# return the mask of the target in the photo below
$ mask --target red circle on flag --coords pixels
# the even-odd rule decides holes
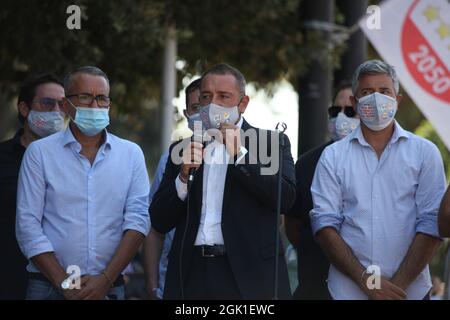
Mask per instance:
[[[410,74],[417,84],[429,94],[447,103],[450,103],[450,72],[439,56],[435,51],[429,42],[413,20],[411,15],[420,0],[416,0],[411,6],[408,11],[402,28],[401,37],[401,46],[403,59]]]

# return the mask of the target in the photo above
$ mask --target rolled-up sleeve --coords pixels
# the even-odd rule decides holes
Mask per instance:
[[[333,153],[331,149],[327,148],[323,152],[316,168],[311,189],[313,201],[313,208],[310,212],[311,227],[314,235],[323,228],[328,227],[332,227],[339,230],[343,221],[342,210],[342,192],[335,170],[335,165],[333,159]]]
[[[16,237],[19,245],[23,253],[28,259],[45,252],[52,252],[54,249],[51,243],[43,231],[42,225],[42,221],[44,209],[45,193],[46,188],[41,154],[39,149],[36,144],[31,143],[27,149],[24,155],[19,175],[17,195],[16,230]]]
[[[146,167],[144,155],[141,149],[137,146],[135,146],[134,155],[134,163],[132,173],[133,175],[127,197],[124,216],[124,221],[122,229],[123,231],[130,230],[134,230],[139,232],[146,236],[148,235],[150,227],[150,222],[148,210],[149,208],[149,194],[150,188],[149,179]]]
[[[442,159],[438,149],[434,144],[428,142],[424,144],[424,150],[421,152],[424,157],[418,180],[418,184],[416,194],[417,218],[416,221],[416,232],[422,233],[439,238],[438,223],[438,217],[439,207],[445,192],[446,185],[445,176],[445,172]]]

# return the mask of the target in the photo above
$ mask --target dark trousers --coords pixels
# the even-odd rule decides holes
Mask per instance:
[[[422,300],[430,300],[431,298],[431,289],[425,296]],[[333,300],[333,299],[330,293],[328,291],[329,299],[327,300]]]
[[[194,248],[194,251],[184,289],[185,299],[197,299],[201,300],[210,299],[242,299],[226,255],[217,257],[202,257],[200,250]]]

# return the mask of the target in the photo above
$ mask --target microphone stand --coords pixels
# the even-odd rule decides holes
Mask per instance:
[[[180,286],[181,300],[185,299],[184,289],[183,266],[183,253],[184,251],[187,232],[190,216],[190,204],[191,190],[194,179],[196,169],[190,167],[189,174],[187,184],[187,199],[186,218],[180,247],[179,260],[179,272]],[[203,137],[201,125],[200,126],[197,122],[194,126],[194,130],[192,138],[192,142],[203,142]]]
[[[283,160],[282,158],[284,146],[284,133],[287,129],[287,125],[282,122],[277,124],[275,129],[279,136],[279,153],[278,157],[279,161],[279,167],[277,181],[277,199],[275,221],[275,252],[274,285],[273,300],[278,300],[278,281],[279,249],[280,233],[279,226],[281,211],[281,202],[282,182],[282,178]]]

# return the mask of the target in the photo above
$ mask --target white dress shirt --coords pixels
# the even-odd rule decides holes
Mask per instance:
[[[222,209],[225,181],[227,171],[227,167],[231,158],[226,149],[225,145],[219,142],[213,141],[207,145],[205,149],[203,179],[202,205],[200,223],[196,239],[194,245],[223,245],[224,241],[221,227],[222,217]],[[187,196],[187,184],[182,182],[178,176],[175,182],[177,193],[179,198],[184,201]],[[236,125],[241,128],[243,121],[242,116]],[[241,160],[238,158],[236,164]]]

